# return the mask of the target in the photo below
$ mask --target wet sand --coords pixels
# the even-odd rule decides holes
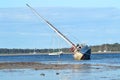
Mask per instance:
[[[116,69],[120,69],[120,66],[107,65],[99,64],[48,64],[33,62],[3,62],[5,63],[0,63],[0,69],[33,69],[37,70],[44,69],[80,69],[82,67],[87,67],[85,66],[89,67],[93,67],[94,68],[93,66],[96,66],[96,69],[99,69],[100,66],[103,66],[107,68]]]
[[[36,70],[39,69],[66,69],[69,68],[67,69],[72,68],[78,68],[74,66],[82,66],[77,64],[76,65],[68,64],[47,64],[32,62],[6,62],[4,63],[0,63],[0,69],[26,69],[26,68],[30,69],[31,68]]]

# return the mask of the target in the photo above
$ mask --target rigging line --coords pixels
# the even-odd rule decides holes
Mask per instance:
[[[60,50],[60,40],[58,36],[57,35],[56,33],[55,36],[55,42],[57,45],[58,53]]]
[[[74,40],[73,41],[75,40],[75,42],[79,42],[80,45],[81,43],[81,41],[74,35],[69,32],[65,32],[68,34],[71,34],[67,36],[69,37],[71,35],[73,37],[70,37]]]
[[[74,41],[76,42],[79,42],[80,45],[81,42],[76,36],[72,35],[73,39],[78,41]]]
[[[57,34],[52,35],[52,47],[53,47],[53,53],[55,51],[55,49],[59,48],[59,42],[58,42],[59,39],[58,39],[59,37],[57,36]],[[57,47],[55,48],[55,47]],[[57,45],[57,46],[56,46]]]
[[[51,38],[52,42],[52,52],[54,52],[54,35],[52,33],[52,40]]]

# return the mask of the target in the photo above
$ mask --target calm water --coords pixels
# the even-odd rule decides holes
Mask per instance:
[[[0,62],[40,62],[48,64],[48,63],[53,64],[55,63],[60,64],[89,64],[87,65],[82,66],[78,69],[71,69],[55,70],[51,69],[43,70],[23,69],[15,69],[9,70],[11,69],[6,69],[0,70],[0,79],[3,80],[89,80],[87,79],[92,80],[120,80],[120,54],[114,53],[115,54],[111,54],[107,53],[109,54],[92,54],[91,56],[91,60],[87,60],[77,61],[73,60],[72,56],[71,54],[67,55],[63,54],[61,56],[57,56],[39,55],[25,55],[13,56],[0,56]],[[45,75],[42,75],[43,74]]]

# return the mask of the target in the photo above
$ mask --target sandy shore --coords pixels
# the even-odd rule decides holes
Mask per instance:
[[[96,64],[92,65],[94,64],[47,64],[32,62],[3,62],[5,63],[0,63],[0,69],[33,69],[37,70],[42,69],[80,69],[82,66],[82,68],[87,66],[88,68],[94,66],[96,66],[96,69],[99,69],[100,66],[102,66],[113,69],[114,67],[114,69],[118,69],[119,68],[120,70],[120,66],[112,66],[108,65]]]
[[[6,62],[4,63],[0,63],[0,69],[22,69],[26,68],[30,69],[31,68],[36,70],[39,69],[65,69],[74,68],[78,68],[74,66],[78,66],[78,67],[82,65],[75,64],[77,65],[67,64],[47,64],[32,62]]]

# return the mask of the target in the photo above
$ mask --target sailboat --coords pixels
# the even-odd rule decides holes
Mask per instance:
[[[60,41],[57,40],[57,41],[59,48],[58,47],[57,52],[55,48],[54,48],[47,54],[50,55],[59,55],[63,54],[63,52],[61,48],[60,47]],[[51,41],[52,45],[53,47],[55,45],[56,47],[55,39],[56,41],[55,37],[55,35],[52,39],[52,43]],[[57,37],[58,37],[58,36],[57,35]],[[55,43],[55,44],[54,45],[54,43]]]
[[[70,50],[73,54],[73,58],[76,60],[89,60],[91,55],[91,48],[87,45],[80,45],[78,44],[76,45],[71,41],[64,35],[55,27],[48,21],[39,14],[35,9],[30,6],[31,5],[26,4],[33,12],[35,15],[36,15],[46,23],[55,33],[58,33],[56,34],[60,37],[65,41],[71,46],[72,46],[70,49]]]
[[[60,55],[64,52],[60,51],[57,51],[59,52],[54,52],[47,54],[50,55]]]

